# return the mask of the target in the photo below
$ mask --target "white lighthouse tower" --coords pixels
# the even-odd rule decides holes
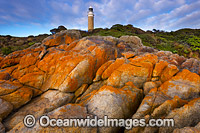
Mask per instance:
[[[90,5],[88,13],[88,31],[92,31],[94,28],[94,14],[93,9]]]

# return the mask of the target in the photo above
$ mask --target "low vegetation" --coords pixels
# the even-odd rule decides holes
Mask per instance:
[[[42,42],[42,40],[48,36],[50,35],[47,34],[44,34],[36,36],[20,37],[13,37],[8,35],[6,36],[0,36],[0,55],[7,55],[11,53],[12,52],[24,49],[29,47],[35,44],[35,43]]]

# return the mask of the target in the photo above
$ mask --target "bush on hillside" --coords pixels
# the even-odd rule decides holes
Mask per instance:
[[[199,50],[200,52],[200,38],[196,36],[193,35],[191,36],[190,37],[187,41],[187,42],[191,47],[193,51],[195,51]]]
[[[1,48],[1,52],[5,55],[7,55],[11,53],[12,51],[11,52],[11,47],[7,46],[9,47],[3,47]]]

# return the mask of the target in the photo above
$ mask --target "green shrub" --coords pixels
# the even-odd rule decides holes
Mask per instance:
[[[1,48],[1,52],[5,55],[7,55],[11,53],[12,52],[10,47],[8,45],[7,47],[3,47]]]
[[[165,51],[169,51],[177,53],[178,51],[174,48],[173,44],[169,43],[160,43],[162,44],[157,44],[156,47],[157,49]]]
[[[112,29],[120,31],[124,31],[125,30],[123,25],[119,24],[117,24],[113,25],[110,29]]]
[[[191,35],[189,39],[187,39],[187,43],[190,45],[192,50],[195,51],[199,50],[200,52],[200,38],[196,36],[192,35],[192,37]]]
[[[22,46],[10,46],[12,52],[20,50],[24,49],[23,48]]]
[[[37,42],[29,42],[28,45],[31,46],[35,44]]]
[[[186,49],[185,48],[184,53],[188,54],[190,52]]]
[[[95,35],[106,36],[111,36],[119,38],[120,37],[124,35],[134,35],[132,33],[119,31],[114,29],[110,29],[112,30],[102,30],[97,33],[93,34]]]
[[[171,51],[175,54],[176,53],[178,53],[178,51],[176,50]]]
[[[163,42],[165,43],[169,41],[168,40],[162,37],[158,37],[158,39],[157,39],[160,43]]]

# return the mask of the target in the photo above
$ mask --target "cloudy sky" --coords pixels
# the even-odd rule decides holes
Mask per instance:
[[[20,36],[37,35],[43,33],[49,33],[50,29],[63,25],[69,29],[78,29],[87,30],[87,12],[90,5],[94,7],[95,19],[95,28],[101,27],[102,28],[109,28],[115,24],[131,24],[136,27],[146,30],[158,29],[167,31],[176,30],[182,28],[200,28],[200,0],[0,0],[0,35],[8,35]]]

